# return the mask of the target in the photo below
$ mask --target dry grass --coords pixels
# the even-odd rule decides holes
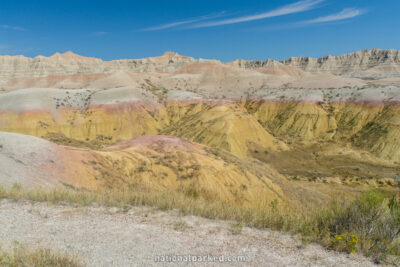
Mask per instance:
[[[60,133],[47,133],[43,138],[49,141],[53,142],[57,144],[74,147],[81,148],[88,148],[94,150],[98,150],[114,143],[116,143],[112,141],[112,137],[99,135],[97,137],[95,140],[88,140],[84,141],[66,137],[64,134]]]
[[[48,249],[42,249],[44,248],[33,250],[20,245],[12,249],[6,250],[0,249],[0,266],[9,267],[46,267],[50,266],[55,267],[75,267],[82,266],[75,257],[73,257],[59,253],[55,253]]]
[[[251,144],[250,150],[251,156],[274,167],[280,173],[288,177],[304,179],[310,181],[322,180],[329,177],[339,177],[342,182],[346,184],[375,184],[379,185],[382,180],[382,186],[393,187],[397,187],[397,181],[387,185],[386,179],[395,175],[400,177],[400,168],[395,165],[388,165],[378,161],[369,161],[364,158],[358,158],[347,148],[345,143],[320,142],[310,145],[293,144],[291,150],[287,151],[276,152],[264,149],[253,144]]]
[[[361,252],[368,256],[372,256],[378,261],[385,259],[387,255],[400,255],[399,239],[400,227],[400,202],[396,195],[375,191],[368,191],[353,201],[334,202],[328,209],[314,209],[308,213],[288,211],[282,211],[276,207],[277,203],[271,203],[258,209],[237,206],[227,203],[206,200],[199,196],[194,197],[181,191],[150,192],[142,191],[111,191],[99,192],[79,191],[71,189],[54,189],[50,190],[38,189],[28,190],[16,185],[11,188],[0,187],[0,199],[4,198],[16,200],[26,200],[83,206],[98,205],[119,207],[124,213],[134,206],[151,206],[163,210],[177,209],[183,215],[190,214],[212,219],[230,220],[234,221],[234,225],[247,226],[261,228],[267,228],[301,234],[304,240],[319,242],[328,248],[348,252]],[[233,227],[235,233],[240,233],[239,227]]]
[[[373,190],[363,193],[360,197],[349,203],[343,202],[333,202],[330,208],[316,212],[299,230],[300,233],[322,243],[330,248],[351,253],[358,251],[362,252],[367,256],[371,256],[378,262],[385,259],[389,255],[400,256],[400,245],[399,241],[400,227],[400,202],[398,196],[383,191]]]

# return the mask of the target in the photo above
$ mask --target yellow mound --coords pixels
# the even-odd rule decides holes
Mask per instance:
[[[255,118],[245,113],[238,105],[226,103],[219,104],[209,104],[205,106],[199,111],[185,116],[175,123],[174,123],[161,132],[168,135],[178,136],[182,138],[207,145],[213,147],[221,148],[234,154],[241,157],[246,157],[248,154],[248,145],[252,143],[260,145],[262,147],[274,150],[284,150],[288,148],[284,143],[278,140],[269,133],[259,124]]]
[[[43,187],[66,185],[76,188],[92,190],[117,189],[156,191],[177,190],[194,197],[203,197],[207,199],[224,201],[239,205],[264,205],[275,199],[279,199],[281,204],[286,202],[282,189],[270,179],[285,179],[264,164],[247,161],[225,152],[181,139],[167,136],[145,136],[129,141],[119,143],[102,151],[95,151],[62,146],[34,137],[25,135],[0,132],[0,142],[2,146],[0,153],[2,172],[0,176],[0,184],[11,184],[18,182],[27,187],[45,186]]]

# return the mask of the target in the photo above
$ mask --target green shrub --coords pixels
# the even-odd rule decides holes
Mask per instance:
[[[140,206],[144,205],[156,207],[161,210],[177,209],[183,215],[190,214],[212,219],[232,220],[239,225],[261,228],[267,228],[301,234],[303,239],[308,242],[315,241],[335,250],[345,251],[349,253],[362,252],[368,256],[372,256],[382,261],[388,255],[400,256],[399,238],[400,230],[400,202],[397,195],[375,190],[365,192],[352,201],[333,201],[329,207],[324,209],[317,208],[308,212],[279,209],[278,200],[274,200],[264,206],[255,208],[235,205],[201,197],[195,189],[191,187],[184,189],[159,192],[150,192],[134,188],[124,191],[107,191],[101,192],[81,191],[70,189],[36,189],[28,190],[16,185],[10,188],[0,187],[0,199],[5,198],[17,200],[24,199],[32,201],[42,201],[57,204],[69,204],[85,206],[96,204],[106,206],[120,207],[122,212],[126,212],[133,206]]]
[[[385,258],[387,254],[399,255],[399,244],[398,239],[400,231],[400,204],[398,198],[393,195],[388,195],[379,191],[374,190],[363,193],[359,198],[349,203],[340,202],[333,202],[330,209],[317,213],[311,221],[306,223],[308,230],[303,227],[302,232],[309,235],[313,235],[316,240],[324,240],[326,245],[339,250],[343,250],[349,252],[354,252],[359,249],[368,256],[373,256],[379,259]]]

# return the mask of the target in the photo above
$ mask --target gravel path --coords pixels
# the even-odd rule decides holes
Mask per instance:
[[[302,246],[300,241],[293,237],[269,230],[259,230],[245,227],[241,229],[228,222],[215,221],[193,216],[179,216],[173,211],[163,212],[148,208],[135,208],[125,213],[115,208],[92,207],[80,208],[39,203],[15,202],[7,200],[0,200],[0,245],[4,248],[12,246],[17,242],[33,247],[45,247],[74,254],[89,266],[173,266],[177,265],[186,266],[215,266],[221,264],[216,262],[208,263],[175,263],[155,262],[155,257],[159,255],[228,256],[246,256],[246,262],[226,262],[224,266],[373,266],[371,261],[359,255],[349,255],[326,250],[317,245],[313,244]]]

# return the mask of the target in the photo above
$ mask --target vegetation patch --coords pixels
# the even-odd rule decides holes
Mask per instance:
[[[400,203],[399,196],[395,194],[377,190],[365,192],[353,201],[333,201],[328,208],[319,208],[309,209],[309,213],[290,210],[282,210],[278,208],[278,201],[273,201],[257,208],[251,207],[236,206],[225,202],[208,200],[189,192],[176,191],[153,192],[136,190],[124,191],[109,191],[99,192],[81,191],[70,189],[54,189],[50,190],[38,189],[27,190],[16,185],[10,188],[0,187],[0,199],[25,200],[47,202],[57,204],[85,206],[98,205],[119,207],[122,212],[126,212],[130,207],[143,205],[155,207],[161,210],[177,210],[183,215],[190,214],[212,219],[220,219],[234,221],[229,231],[233,234],[240,234],[243,226],[262,228],[268,228],[302,235],[302,240],[318,242],[328,248],[351,253],[361,252],[379,261],[386,259],[390,255],[397,259],[400,254],[399,236],[400,232]]]
[[[46,267],[50,266],[57,267],[77,267],[82,266],[76,258],[72,256],[67,255],[60,253],[56,253],[48,249],[41,248],[39,249],[29,249],[21,245],[19,245],[14,248],[5,250],[5,249],[0,248],[0,265],[6,267],[29,267],[33,266],[38,267]]]
[[[111,136],[106,136],[98,135],[95,140],[91,140],[87,138],[87,140],[85,141],[69,138],[64,135],[65,134],[59,133],[49,133],[42,137],[47,140],[55,143],[61,145],[76,147],[81,148],[89,148],[93,150],[98,150],[110,145],[114,143]]]

